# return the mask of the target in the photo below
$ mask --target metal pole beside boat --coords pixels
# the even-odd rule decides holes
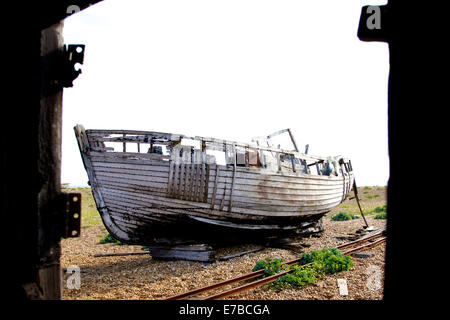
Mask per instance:
[[[357,187],[356,182],[354,179],[353,189],[357,203],[358,206],[362,217],[363,217],[364,221],[366,225],[366,228],[369,228],[369,226],[366,220],[361,207],[358,195]]]

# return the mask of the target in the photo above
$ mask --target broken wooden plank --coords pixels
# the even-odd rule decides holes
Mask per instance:
[[[214,187],[212,196],[211,205],[211,209],[214,209],[215,202],[217,191],[218,180],[220,168],[218,166],[215,171],[216,175],[215,176],[214,183]]]
[[[174,174],[175,164],[172,160],[170,163],[170,167],[169,174],[168,183],[167,196],[170,197],[173,195],[173,190],[172,192],[174,185]]]
[[[358,252],[356,252],[352,254],[353,257],[358,258],[370,258],[374,256],[374,253]]]
[[[234,159],[233,168],[233,175],[231,185],[231,189],[229,203],[228,211],[231,212],[232,209],[233,195],[235,185],[236,177],[236,169],[237,165],[236,160],[236,156],[234,156],[233,159]],[[235,154],[235,148],[233,148]]]
[[[98,253],[100,254],[94,254],[93,257],[105,257],[118,256],[122,256],[139,255],[148,255],[148,252],[129,252],[127,253],[108,253],[104,254]]]

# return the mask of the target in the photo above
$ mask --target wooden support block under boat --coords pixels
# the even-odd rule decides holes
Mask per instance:
[[[149,252],[153,259],[159,259],[182,260],[196,261],[205,262],[215,262],[215,252],[212,247],[204,244],[191,244],[170,246],[161,244],[155,244],[149,246]]]

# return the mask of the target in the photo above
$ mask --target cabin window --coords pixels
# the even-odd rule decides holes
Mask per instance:
[[[226,165],[226,161],[225,154],[223,151],[207,149],[206,152],[207,156],[209,156],[210,162],[208,163],[215,163],[219,165]]]
[[[335,176],[336,176],[340,175],[338,174],[339,170],[338,170],[336,161],[332,161],[333,166],[334,168],[334,172]]]
[[[240,167],[261,167],[261,165],[259,157],[259,153],[258,149],[248,148],[242,148],[236,147],[236,165]]]
[[[141,144],[140,143],[138,147],[138,143],[130,142],[125,143],[121,142],[104,142],[104,147],[105,145],[106,152],[124,152],[133,153],[142,152],[146,152],[146,148],[143,149]]]
[[[332,172],[333,170],[329,162],[326,162],[325,166],[324,164],[323,175],[325,175],[329,176]]]
[[[246,167],[247,165],[247,160],[245,152],[241,151],[236,151],[236,165],[242,167]]]
[[[163,146],[157,145],[151,145],[148,149],[147,153],[163,154]]]
[[[309,173],[308,172],[308,168],[305,160],[297,159],[294,160],[298,160],[299,165],[297,171],[297,172],[305,174]]]
[[[122,144],[117,143],[113,142],[104,142],[104,145],[107,150],[107,152],[118,152],[119,150],[118,148],[122,149]]]
[[[298,158],[294,158],[293,161],[293,162],[295,166],[295,172],[304,174],[307,173],[307,165],[306,161]]]
[[[261,165],[259,157],[259,153],[257,149],[249,149],[247,154],[248,158],[248,163],[250,167],[261,167]]]
[[[165,145],[150,142],[150,137],[146,136],[129,134],[111,134],[102,138],[108,141],[103,141],[96,142],[102,144],[103,151],[110,152],[116,152],[139,153],[149,153],[162,154],[167,155],[168,151]]]

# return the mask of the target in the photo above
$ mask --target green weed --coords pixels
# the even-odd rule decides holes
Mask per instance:
[[[359,216],[347,213],[342,211],[337,214],[333,216],[332,216],[331,220],[334,221],[343,221],[355,219],[359,218]]]
[[[264,269],[264,276],[270,276],[280,272],[281,271],[282,267],[281,263],[285,261],[284,259],[274,258],[276,259],[268,258],[264,259],[266,260],[258,260],[252,271],[255,271],[259,270]]]
[[[114,243],[119,245],[123,245],[125,244],[116,239],[111,235],[108,233],[104,238],[100,239],[99,243],[101,244],[110,243]]]
[[[270,288],[282,290],[287,287],[308,285],[315,282],[326,274],[334,274],[339,272],[350,270],[354,265],[354,264],[350,256],[343,256],[341,252],[338,249],[335,248],[331,249],[324,249],[320,251],[313,250],[309,253],[303,253],[300,258],[300,264],[291,266],[281,264],[285,259],[275,259],[267,258],[264,260],[259,260],[253,269],[253,271],[264,269],[264,277],[270,276],[284,271],[291,270],[291,272],[282,276],[275,281],[268,285]]]
[[[379,206],[374,209],[373,212],[380,213],[384,213],[382,212],[386,213],[387,211],[387,205],[382,205],[384,206]]]
[[[374,219],[387,219],[387,213],[383,212],[384,213],[380,213],[375,216]]]

